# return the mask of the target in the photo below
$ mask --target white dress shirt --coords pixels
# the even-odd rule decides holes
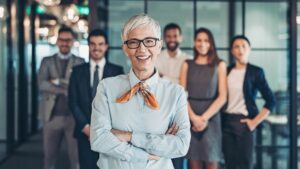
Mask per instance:
[[[91,87],[93,86],[94,74],[96,67],[97,64],[99,67],[98,70],[99,71],[98,76],[99,74],[99,80],[102,80],[104,69],[104,67],[106,63],[106,59],[104,58],[103,58],[97,63],[94,60],[90,59],[90,83]]]
[[[192,58],[192,57],[185,53],[180,50],[179,49],[175,57],[170,57],[168,53],[167,49],[164,49],[157,58],[156,67],[160,75],[162,75],[162,79],[163,78],[170,80],[175,83],[179,83],[179,79],[181,67],[183,62],[187,59]]]

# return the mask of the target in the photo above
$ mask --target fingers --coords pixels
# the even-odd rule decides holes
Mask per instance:
[[[159,160],[161,158],[158,156],[150,154],[148,158],[150,160]]]
[[[193,125],[192,128],[192,130],[196,132],[200,132],[204,130],[205,130],[205,129],[208,125],[207,121],[206,123],[202,123],[197,125]]]
[[[179,126],[175,126],[174,130],[169,134],[173,135],[176,135],[179,129]]]
[[[193,126],[192,129],[194,132],[200,132],[204,130],[206,128]]]
[[[111,129],[111,131],[113,134],[117,134],[117,130],[115,129]]]
[[[176,126],[176,123],[173,123],[170,128],[169,128],[165,134],[170,134],[174,131],[172,130],[175,130]]]

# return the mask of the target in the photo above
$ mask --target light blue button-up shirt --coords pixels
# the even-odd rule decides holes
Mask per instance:
[[[145,81],[156,98],[160,106],[159,110],[155,110],[150,108],[146,105],[140,92],[136,93],[127,103],[116,103],[116,99],[126,92],[140,81],[131,69],[128,75],[122,75],[102,80],[98,86],[97,93],[94,99],[92,107],[91,130],[91,136],[90,138],[92,150],[100,153],[98,164],[99,168],[104,169],[174,169],[170,158],[175,158],[183,156],[187,153],[189,147],[191,135],[190,132],[190,124],[188,116],[186,95],[182,87],[167,80],[161,79],[157,73]],[[116,136],[111,133],[112,128],[120,130],[132,132],[132,138],[130,143],[126,142],[121,142]],[[174,123],[180,127],[176,135],[165,134],[168,129]],[[149,153],[160,157],[160,160],[148,160]]]

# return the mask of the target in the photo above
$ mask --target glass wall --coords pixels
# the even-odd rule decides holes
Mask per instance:
[[[123,25],[127,20],[129,17],[135,14],[142,13],[144,12],[144,1],[134,0],[127,1],[121,0],[113,0],[109,1],[108,9],[109,13],[108,33],[109,37],[108,36],[110,48],[109,51],[109,59],[112,63],[116,63],[123,66],[125,72],[128,72],[130,67],[130,62],[127,57],[123,54],[121,47],[122,43],[121,38],[121,30],[123,26]]]
[[[229,42],[228,31],[229,27],[228,20],[229,2],[211,2],[205,1],[201,2],[197,2],[195,6],[195,2],[191,0],[173,1],[163,0],[165,1],[155,0],[148,0],[146,4],[144,1],[132,0],[123,1],[117,0],[111,0],[108,5],[109,19],[108,31],[110,47],[109,56],[110,61],[122,65],[127,72],[130,67],[130,62],[123,53],[121,47],[121,30],[124,24],[131,15],[142,13],[147,13],[154,18],[158,20],[163,29],[165,25],[171,22],[174,22],[178,24],[182,27],[183,41],[180,48],[192,56],[193,54],[192,48],[193,44],[193,36],[195,28],[206,27],[210,29],[214,34],[219,55],[223,59],[228,62],[228,54],[227,47]],[[197,12],[193,11],[196,7]],[[195,18],[197,22],[194,22]]]
[[[263,68],[268,82],[275,95],[277,102],[276,108],[274,110],[266,121],[264,127],[258,131],[257,144],[257,162],[257,168],[288,169],[289,151],[289,136],[287,118],[289,113],[288,109],[289,105],[289,99],[287,96],[289,92],[288,85],[289,80],[288,73],[288,20],[287,15],[288,9],[288,5],[287,1],[273,2],[268,2],[246,2],[245,7],[245,34],[249,37],[252,47],[252,54],[249,59],[250,62]],[[257,101],[258,105],[263,106],[264,102],[260,97]]]

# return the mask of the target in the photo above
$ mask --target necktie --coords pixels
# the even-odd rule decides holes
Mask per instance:
[[[146,86],[143,82],[140,82],[138,83],[116,100],[118,104],[119,103],[125,103],[129,101],[132,97],[134,95],[139,91],[140,91],[142,95],[147,106],[148,106],[153,109],[159,109],[159,105],[154,95],[148,90]]]
[[[92,97],[94,98],[96,94],[97,88],[99,81],[99,67],[100,66],[96,65],[93,77],[93,81],[92,92]]]

